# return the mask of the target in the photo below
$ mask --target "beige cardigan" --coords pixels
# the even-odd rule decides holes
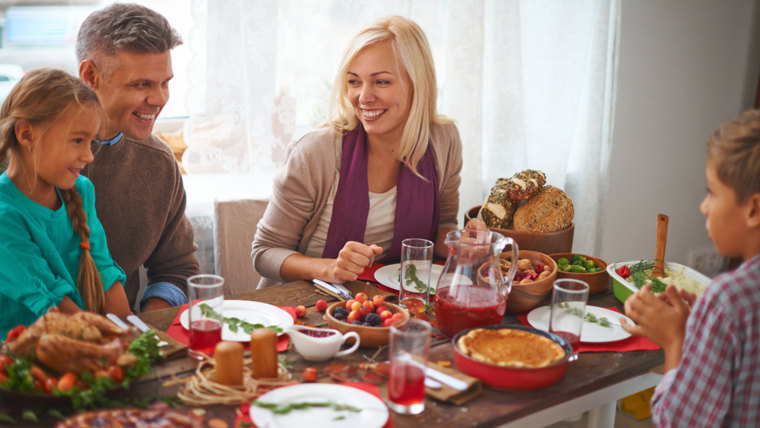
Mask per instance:
[[[263,217],[258,224],[251,252],[254,268],[263,276],[258,288],[263,288],[281,283],[280,268],[285,259],[296,252],[304,253],[316,228],[334,182],[339,180],[342,145],[342,136],[329,127],[310,132],[289,146],[287,160],[275,177],[272,195]],[[454,124],[432,124],[430,142],[439,177],[440,205],[439,228],[456,228],[459,200],[460,173],[462,166],[462,147],[457,128]]]

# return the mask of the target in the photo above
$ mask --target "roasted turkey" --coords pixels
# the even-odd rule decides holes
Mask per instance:
[[[103,316],[89,312],[81,312],[71,315],[64,314],[52,307],[51,310],[32,324],[16,339],[5,344],[8,350],[30,360],[37,360],[47,367],[60,373],[71,372],[79,374],[104,368],[116,364],[124,366],[136,361],[131,354],[125,354],[122,344],[135,338],[140,333],[134,328],[126,329],[120,328]]]

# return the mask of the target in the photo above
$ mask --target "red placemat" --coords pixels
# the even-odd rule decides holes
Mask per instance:
[[[243,403],[237,410],[234,425],[235,428],[250,427],[257,427],[253,423],[250,417],[250,403]],[[378,386],[373,384],[361,382],[345,382],[339,384],[341,385],[353,387],[362,390],[371,394],[382,400]],[[389,417],[383,428],[392,428],[394,427],[392,419],[389,412]]]
[[[657,350],[661,348],[650,340],[643,336],[632,336],[626,339],[614,342],[600,343],[581,343],[578,352],[623,352],[647,350]],[[516,316],[524,326],[533,327],[527,320],[527,314],[521,314]],[[607,309],[618,313],[622,313],[615,307],[608,307],[604,309]]]
[[[373,282],[377,282],[373,274],[380,268],[385,265],[381,263],[377,263],[373,265],[366,268],[358,277],[359,280],[369,281]]]
[[[184,344],[189,346],[189,335],[187,330],[180,324],[180,315],[186,310],[188,305],[184,304],[180,308],[179,312],[168,329],[167,330],[167,334],[176,340]],[[278,337],[277,348],[278,353],[287,351],[289,343],[289,336],[283,334]],[[293,317],[294,321],[297,319],[296,310],[292,307],[286,306],[280,308],[286,311]],[[246,351],[249,347],[251,343],[247,342],[243,343]]]

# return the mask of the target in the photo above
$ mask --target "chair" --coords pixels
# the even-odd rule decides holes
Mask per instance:
[[[244,292],[255,290],[261,277],[254,269],[251,258],[251,246],[256,230],[258,222],[263,215],[268,203],[266,200],[231,200],[227,201],[214,201],[214,218],[215,222],[214,239],[215,272],[225,278],[224,292],[227,297]]]

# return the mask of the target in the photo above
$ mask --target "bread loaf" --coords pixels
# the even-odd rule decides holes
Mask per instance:
[[[568,228],[572,223],[574,215],[574,209],[573,204],[569,197],[561,190],[555,187],[548,185],[543,187],[540,192],[526,201],[517,208],[513,217],[513,229],[519,231],[540,232],[542,233],[559,231]]]

